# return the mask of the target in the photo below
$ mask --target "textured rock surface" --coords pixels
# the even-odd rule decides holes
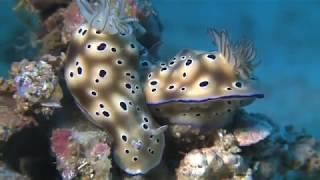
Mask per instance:
[[[249,146],[257,143],[265,139],[269,136],[270,136],[274,129],[273,125],[270,119],[266,116],[262,114],[247,113],[243,111],[244,112],[239,112],[235,118],[235,122],[233,126],[233,133],[239,144],[239,146]]]
[[[10,94],[4,94],[0,93],[0,142],[6,142],[10,137],[10,136],[24,128],[29,126],[36,125],[37,125],[37,123],[34,117],[29,115],[30,116],[20,114],[14,111],[15,108],[16,110],[16,105],[15,101]]]
[[[6,166],[4,163],[0,162],[0,179],[3,180],[29,180],[31,179],[26,176],[22,175],[16,172],[15,172]]]
[[[11,74],[14,79],[14,83],[16,90],[14,97],[16,99],[17,109],[19,112],[24,113],[30,111],[37,113],[41,113],[45,115],[52,115],[54,108],[61,108],[60,101],[63,97],[62,90],[58,82],[58,77],[57,72],[61,67],[62,62],[62,58],[50,55],[44,55],[37,61],[29,61],[25,59],[20,62],[12,64]]]
[[[180,163],[179,167],[176,171],[178,180],[188,180],[195,179],[200,180],[213,179],[217,179],[230,178],[235,179],[241,176],[242,177],[250,176],[251,171],[245,161],[243,157],[239,154],[241,151],[237,145],[235,137],[231,134],[227,134],[226,131],[221,130],[216,133],[218,137],[215,142],[214,146],[208,148],[196,149],[188,153],[183,159]]]
[[[84,180],[87,179],[107,179],[111,177],[110,170],[111,166],[111,162],[109,158],[110,153],[111,149],[107,142],[108,137],[104,132],[100,131],[89,131],[81,132],[70,129],[56,129],[52,134],[51,140],[52,146],[52,150],[55,154],[57,158],[57,168],[60,170],[62,178],[65,180],[70,180],[76,178],[76,177]]]

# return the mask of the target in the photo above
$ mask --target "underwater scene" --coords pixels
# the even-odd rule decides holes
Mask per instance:
[[[320,31],[320,1],[315,0],[20,0],[1,0],[0,33],[0,180],[281,180],[320,179],[320,75],[319,71]]]

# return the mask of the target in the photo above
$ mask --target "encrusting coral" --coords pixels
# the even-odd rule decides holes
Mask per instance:
[[[54,109],[61,107],[60,102],[63,96],[61,87],[58,82],[57,72],[61,67],[63,61],[61,57],[57,57],[49,55],[44,55],[37,61],[29,61],[25,59],[20,62],[16,63],[12,65],[11,75],[13,76],[16,93],[13,95],[17,102],[17,110],[22,113],[29,111],[32,111],[36,113],[41,113],[45,115],[49,115],[52,114]]]
[[[1,77],[0,78],[0,142],[1,144],[7,142],[7,141],[13,134],[18,132],[24,128],[36,125],[38,124],[36,121],[34,116],[21,113],[18,112],[18,110],[17,106],[19,106],[13,96],[16,91],[16,88],[13,79],[5,79]]]
[[[61,175],[64,180],[70,180],[75,178],[84,179],[111,179],[110,167],[111,169],[111,162],[109,158],[111,151],[111,149],[108,143],[108,139],[110,139],[107,134],[102,131],[81,131],[70,129],[57,129],[53,131],[51,138],[52,150],[57,158],[57,168],[61,171]]]
[[[20,62],[14,63],[12,65],[9,79],[0,78],[0,142],[6,142],[13,134],[18,132],[24,128],[38,125],[34,113],[38,114],[40,113],[48,117],[52,114],[54,109],[60,107],[60,101],[62,97],[62,90],[58,82],[57,72],[63,67],[62,57],[57,57],[49,55],[43,55],[39,61],[29,61],[25,59]]]
[[[240,111],[236,114],[233,126],[233,134],[235,137],[240,147],[249,146],[255,144],[256,144],[270,136],[273,132],[277,129],[272,121],[266,116],[262,114],[260,114],[248,113],[244,111]]]
[[[181,161],[179,166],[176,170],[176,176],[178,180],[199,179],[222,179],[226,178],[231,179],[268,179],[281,178],[279,179],[293,178],[314,179],[319,176],[320,168],[319,164],[320,150],[319,141],[313,137],[302,131],[300,132],[295,130],[291,127],[281,128],[277,127],[269,118],[261,114],[247,113],[243,111],[236,115],[236,124],[227,130],[217,130],[213,145],[208,147],[195,149],[187,153]]]
[[[7,80],[2,77],[0,77],[0,93],[3,94],[8,94],[13,93],[15,92],[15,88],[14,83],[12,80]]]
[[[145,105],[145,101],[139,79],[138,71],[139,63],[139,44],[133,34],[133,28],[132,23],[136,23],[136,19],[129,18],[123,15],[123,7],[121,4],[125,1],[118,1],[113,4],[112,1],[106,1],[102,0],[97,2],[99,4],[92,4],[86,1],[79,0],[78,4],[80,8],[80,12],[84,16],[88,23],[81,26],[75,31],[68,50],[65,71],[65,77],[68,87],[76,102],[82,110],[93,123],[106,130],[111,132],[115,141],[113,148],[113,159],[121,169],[130,174],[144,174],[160,163],[163,151],[165,145],[163,133],[167,126],[159,126],[153,119]]]
[[[212,140],[213,135],[216,131],[216,129],[210,129],[196,128],[189,125],[181,125],[175,124],[177,125],[169,125],[167,130],[166,133],[167,142],[172,144],[175,146],[173,147],[178,147],[179,151],[184,152],[188,152],[192,150],[193,149],[204,147],[208,147],[208,146],[212,145],[213,141]]]
[[[2,162],[0,162],[0,179],[3,180],[30,180],[30,178],[25,175],[20,174],[16,172],[11,169],[5,164]]]
[[[72,1],[63,13],[63,24],[62,37],[62,41],[66,44],[72,39],[72,35],[75,30],[81,25],[83,24],[85,20],[83,16],[80,13],[77,3],[74,1]]]
[[[18,113],[13,110],[16,109],[16,101],[12,98],[12,94],[8,93],[1,93],[0,91],[0,143],[4,143],[15,133],[16,133],[26,127],[31,127],[29,126],[37,125],[37,123],[34,117],[30,115],[23,115]]]
[[[247,149],[245,153],[248,159],[256,159],[257,165],[255,176],[255,178],[264,179],[279,178],[289,178],[293,176],[299,179],[314,179],[320,175],[319,156],[320,158],[320,142],[310,135],[303,131],[299,131],[295,130],[292,126],[288,126],[284,128],[279,128],[271,134],[271,136],[265,141],[256,145],[249,149]]]
[[[176,170],[177,172],[177,180],[190,180],[221,179],[225,178],[238,179],[233,177],[245,176],[243,177],[250,176],[251,171],[245,161],[243,157],[238,154],[242,151],[237,145],[235,137],[231,134],[227,134],[223,129],[217,132],[218,137],[215,142],[215,143],[212,147],[193,150],[187,154],[180,163],[180,167]]]
[[[232,133],[236,140],[239,147],[244,147],[254,145],[267,138],[277,129],[274,124],[269,118],[262,114],[248,113],[243,110],[236,111],[236,113],[232,124],[226,127],[225,128]],[[204,128],[197,128],[187,125],[173,124],[175,125],[169,125],[168,129],[166,133],[168,141],[172,143],[175,146],[179,147],[179,151],[187,152],[193,149],[204,147],[208,147],[212,146],[215,132],[216,134],[218,129]]]

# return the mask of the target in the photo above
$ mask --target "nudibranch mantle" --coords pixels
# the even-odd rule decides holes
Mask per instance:
[[[80,108],[89,118],[96,125],[110,132],[114,136],[113,156],[114,160],[119,167],[129,174],[143,174],[158,165],[162,158],[162,154],[165,146],[164,133],[166,126],[159,126],[153,119],[147,109],[137,70],[139,66],[139,45],[135,38],[128,29],[122,27],[126,24],[115,25],[115,30],[107,28],[100,29],[102,26],[90,22],[96,21],[95,17],[101,18],[99,15],[92,18],[88,24],[81,25],[74,33],[68,50],[65,68],[65,79],[68,87],[76,102]],[[107,7],[102,2],[109,4],[109,1],[100,0],[105,9]],[[90,7],[85,7],[90,9],[86,13],[91,12]],[[102,8],[96,14],[101,13]],[[82,2],[79,0],[81,9]]]
[[[232,119],[235,111],[241,107],[249,104],[255,99],[265,96],[258,90],[256,81],[252,78],[253,62],[255,52],[250,44],[232,45],[226,32],[220,32],[210,28],[209,34],[218,50],[209,52],[205,51],[186,49],[181,51],[167,63],[163,63],[148,74],[147,80],[144,86],[144,90],[147,101],[153,112],[154,116],[161,120],[176,124],[182,124],[195,126],[220,127],[229,123]]]

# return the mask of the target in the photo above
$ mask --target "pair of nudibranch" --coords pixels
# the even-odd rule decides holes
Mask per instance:
[[[139,59],[140,45],[134,35],[133,24],[138,22],[133,18],[126,18],[121,11],[123,1],[101,0],[95,3],[90,3],[85,0],[78,0],[81,14],[86,18],[87,24],[82,25],[75,31],[68,50],[65,72],[65,78],[68,86],[78,105],[94,124],[112,133],[114,138],[113,159],[121,169],[130,174],[142,174],[147,172],[158,164],[161,160],[165,144],[164,133],[167,126],[159,126],[153,118],[161,119],[163,124],[171,123],[180,124],[186,124],[194,126],[215,126],[220,127],[231,121],[235,110],[251,102],[256,98],[264,96],[253,86],[252,73],[254,53],[251,44],[242,44],[238,46],[231,44],[226,33],[210,30],[210,36],[217,47],[217,51],[182,50],[167,63],[163,63],[146,75],[146,82],[141,82],[139,72],[140,64]]]

